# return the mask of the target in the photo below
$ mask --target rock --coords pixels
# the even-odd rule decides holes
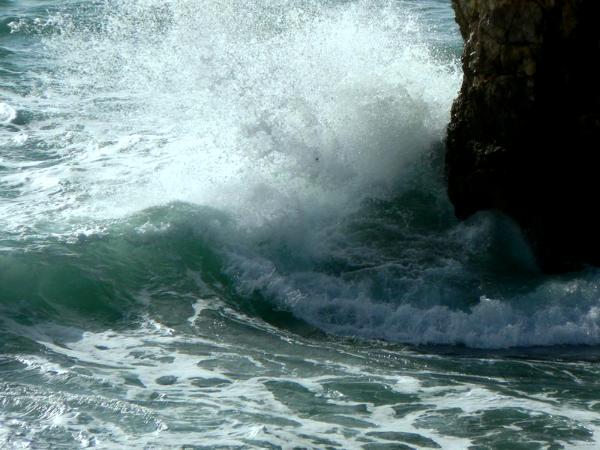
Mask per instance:
[[[542,269],[548,273],[578,269],[585,264],[600,265],[600,215],[597,210],[600,203],[600,44],[600,0],[453,0],[456,18],[465,42],[463,57],[464,82],[453,107],[447,138],[446,168],[449,195],[458,217],[464,219],[480,210],[497,209],[514,218],[527,234]]]

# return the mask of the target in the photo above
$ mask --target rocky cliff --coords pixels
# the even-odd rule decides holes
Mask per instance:
[[[465,218],[482,209],[497,209],[513,217],[526,232],[543,271],[554,272],[576,269],[583,264],[600,265],[600,69],[600,0],[453,0],[456,18],[465,41],[463,58],[464,82],[453,108],[451,122],[448,129],[446,163],[449,195],[459,218]]]

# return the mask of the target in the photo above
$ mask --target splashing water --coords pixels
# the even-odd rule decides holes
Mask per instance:
[[[499,448],[518,444],[525,448],[594,447],[598,430],[595,347],[536,350],[535,346],[600,344],[598,272],[593,270],[552,279],[539,275],[519,230],[508,219],[486,212],[461,225],[454,219],[443,182],[443,140],[451,105],[462,81],[458,61],[461,45],[448,1],[271,1],[113,0],[22,3],[0,1],[0,423],[0,447],[194,448],[288,448],[291,442],[302,448]],[[438,345],[432,348],[404,348],[403,344]],[[502,351],[475,350],[526,347]]]
[[[318,2],[272,2],[267,6],[250,2],[204,2],[201,9],[193,2],[111,2],[99,7],[103,22],[80,23],[68,15],[54,17],[46,26],[60,30],[46,39],[44,51],[58,65],[38,89],[37,114],[65,117],[69,125],[51,124],[61,166],[42,167],[26,189],[44,195],[63,184],[83,200],[68,206],[66,214],[105,218],[122,216],[144,208],[177,200],[210,206],[230,212],[243,222],[260,223],[273,217],[300,211],[335,208],[339,214],[368,197],[386,195],[408,176],[406,167],[441,137],[460,78],[452,62],[440,65],[423,42],[415,17],[392,3],[375,7],[368,2],[323,7]],[[42,203],[39,214],[47,215],[47,205]],[[56,220],[66,220],[62,212]]]

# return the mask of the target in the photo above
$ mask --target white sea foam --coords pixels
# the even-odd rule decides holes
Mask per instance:
[[[0,123],[9,123],[13,121],[17,116],[17,112],[13,107],[6,103],[0,103]]]
[[[495,251],[490,245],[494,217],[485,216],[470,223],[453,228],[440,239],[450,250],[436,254],[435,245],[394,252],[391,257],[371,242],[348,239],[345,235],[339,246],[341,237],[313,232],[309,238],[293,239],[285,236],[286,244],[304,257],[318,262],[332,258],[344,259],[362,268],[341,273],[329,273],[308,267],[289,270],[282,261],[246,252],[230,253],[228,271],[238,280],[241,295],[259,292],[276,305],[292,312],[309,323],[334,334],[415,344],[460,344],[475,348],[500,348],[559,345],[598,345],[600,341],[600,293],[597,282],[599,271],[590,268],[587,272],[554,279],[541,277],[533,271],[519,282],[510,281],[506,286],[495,286],[497,275],[480,273],[481,267],[471,268],[469,259]],[[525,247],[514,251],[522,261],[511,260],[530,268],[530,258]],[[517,234],[507,238],[523,246],[522,237]],[[428,257],[426,264],[422,262],[423,254]]]
[[[369,291],[351,283],[341,288],[346,294],[336,295],[340,290],[340,281],[316,274],[299,274],[291,279],[286,279],[272,273],[257,277],[251,277],[253,283],[260,286],[299,317],[318,327],[335,334],[416,344],[462,344],[476,348],[500,348],[557,345],[598,345],[600,341],[600,318],[596,282],[581,281],[577,287],[576,304],[565,302],[565,292],[568,286],[543,286],[529,294],[509,299],[473,299],[473,306],[458,310],[444,305],[422,306],[417,302],[411,304],[403,303],[400,292],[397,304],[377,301]],[[323,283],[319,291],[309,287],[303,289],[299,284],[309,276],[313,277],[315,283]]]
[[[89,329],[40,322],[27,316],[28,301],[43,297],[46,313],[60,321],[51,309],[65,310],[60,289],[54,293],[48,276],[34,299],[20,298],[27,287],[8,292],[19,300],[1,303],[0,333],[8,352],[0,358],[0,448],[29,447],[48,442],[101,448],[248,447],[359,448],[428,439],[446,450],[518,442],[595,448],[599,430],[596,397],[589,391],[598,372],[594,364],[514,360],[438,357],[376,343],[302,338],[285,329],[248,314],[234,302],[264,301],[278,314],[285,310],[328,333],[422,344],[431,343],[491,347],[600,343],[600,305],[596,271],[549,281],[536,274],[518,233],[509,232],[504,258],[538,280],[495,286],[505,281],[482,260],[493,251],[496,221],[486,218],[433,230],[419,225],[422,200],[402,211],[362,209],[362,200],[388,200],[420,188],[429,149],[440,142],[461,77],[454,59],[436,56],[412,1],[354,2],[208,0],[200,3],[189,0],[109,0],[82,5],[79,13],[15,19],[9,26],[15,38],[42,31],[43,49],[37,56],[27,96],[12,93],[6,104],[18,105],[19,121],[10,109],[0,109],[3,143],[1,187],[11,193],[0,204],[0,228],[15,238],[65,239],[72,244],[57,249],[81,263],[121,244],[122,234],[115,238],[114,225],[151,261],[179,264],[182,257],[155,243],[176,242],[182,225],[169,207],[157,210],[165,215],[127,228],[129,215],[177,200],[212,207],[233,220],[222,224],[194,209],[194,225],[185,222],[185,245],[199,238],[224,266],[223,279],[241,294],[238,298],[217,282],[218,299],[202,264],[181,271],[182,280],[162,276],[159,266],[149,274],[156,289],[121,286],[128,298],[125,322],[110,322],[110,330],[85,309],[96,307],[94,295],[71,312],[92,325]],[[449,211],[445,196],[426,182],[424,197],[435,196],[428,218],[434,222]],[[103,268],[124,261],[104,261],[84,273],[104,290]],[[505,427],[494,423],[479,427],[486,413],[496,413],[505,418]],[[38,259],[50,268],[55,260],[52,250]]]
[[[269,352],[253,347],[247,336],[237,344],[224,335],[201,339],[195,334],[215,320],[201,312],[193,314],[197,328],[194,334],[173,330],[147,318],[137,330],[93,332],[49,324],[32,327],[9,323],[6,328],[45,347],[44,356],[18,355],[20,377],[33,381],[29,386],[0,384],[3,405],[0,421],[11,425],[0,433],[0,443],[9,444],[33,442],[51,431],[72,440],[105,448],[128,446],[178,446],[203,444],[208,446],[279,445],[321,446],[325,442],[357,450],[367,443],[403,442],[402,438],[427,440],[447,449],[462,449],[474,444],[474,440],[503,433],[534,440],[538,427],[555,424],[576,434],[586,429],[591,439],[570,441],[579,448],[592,448],[599,430],[593,398],[587,408],[557,400],[561,393],[536,383],[538,393],[524,393],[519,384],[524,366],[537,373],[547,369],[560,372],[562,368],[542,362],[512,361],[514,374],[504,372],[507,362],[500,359],[472,359],[472,365],[482,364],[489,371],[486,375],[453,374],[446,369],[440,372],[436,365],[444,366],[444,358],[394,351],[385,365],[377,359],[378,350],[361,351],[335,344],[317,348],[309,341],[298,339],[287,347],[277,344],[279,337],[255,329],[272,347]],[[469,423],[497,410],[507,423],[506,428],[490,424],[473,428]],[[563,370],[577,370],[584,376],[590,376],[593,364],[563,363]],[[49,391],[33,382],[39,377],[56,387]],[[452,425],[460,422],[470,427],[470,437]],[[24,407],[29,411],[27,427],[17,412]]]
[[[44,78],[40,97],[28,104],[43,113],[63,116],[63,124],[53,123],[44,138],[64,156],[60,166],[42,167],[21,177],[23,194],[46,220],[50,211],[62,223],[70,216],[108,218],[176,200],[217,207],[230,212],[246,223],[259,223],[284,214],[347,209],[364,197],[386,195],[409,176],[411,163],[441,138],[461,76],[454,64],[434,57],[411,9],[393,2],[375,5],[370,1],[327,6],[314,2],[230,2],[208,1],[200,8],[187,0],[166,1],[108,1],[101,24],[74,23],[68,16],[41,21],[37,26],[61,29],[45,41],[47,54],[52,58],[54,77]],[[14,222],[24,219],[13,209]],[[38,201],[51,194],[55,202]]]

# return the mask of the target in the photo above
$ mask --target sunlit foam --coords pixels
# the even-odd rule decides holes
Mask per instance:
[[[324,7],[316,2],[206,2],[201,9],[194,2],[178,1],[111,1],[102,7],[103,23],[73,22],[69,16],[54,17],[37,25],[61,31],[45,39],[46,50],[58,67],[44,82],[34,106],[66,117],[52,135],[65,160],[58,168],[39,167],[22,188],[39,215],[55,212],[59,222],[70,216],[97,218],[119,217],[144,208],[177,200],[211,206],[230,212],[246,223],[260,223],[283,214],[324,210],[346,211],[365,197],[386,195],[410,175],[410,164],[441,138],[461,76],[453,63],[438,61],[426,44],[417,21],[408,9],[392,2],[376,6],[367,1]]]

